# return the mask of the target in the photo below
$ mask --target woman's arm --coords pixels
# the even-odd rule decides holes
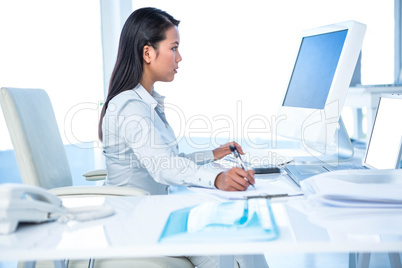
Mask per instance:
[[[155,127],[154,122],[155,116],[154,111],[151,107],[140,101],[134,101],[125,105],[120,112],[117,117],[119,133],[123,139],[125,143],[118,146],[127,146],[131,148],[133,152],[133,156],[140,162],[142,167],[146,168],[155,181],[163,184],[172,185],[195,186],[217,188],[228,191],[239,191],[247,189],[249,185],[254,183],[253,173],[251,171],[247,172],[239,168],[233,168],[229,170],[220,168],[212,165],[204,165],[200,166],[191,160],[172,153],[171,145],[166,144],[158,130]],[[216,149],[213,154],[216,160],[230,153],[229,145],[233,145],[237,147],[239,152],[243,153],[240,146],[236,143],[232,142],[222,146]]]
[[[180,153],[179,156],[187,158],[191,160],[197,164],[200,165],[206,164],[215,160],[212,150],[206,150],[204,151],[199,151],[187,154],[185,153]]]
[[[236,147],[236,148],[240,154],[244,155],[244,153],[241,146],[237,143],[233,141],[221,146],[218,148],[213,150],[214,159],[217,160],[221,159],[227,155],[231,154],[231,151],[229,147],[232,145]]]
[[[235,167],[227,171],[221,173],[216,177],[215,182],[215,187],[221,190],[228,191],[244,191],[248,188],[250,184],[255,185],[254,174],[253,170],[246,171],[240,168]]]
[[[200,166],[191,160],[180,156],[174,153],[172,149],[173,143],[168,145],[160,133],[161,130],[155,127],[155,121],[158,118],[153,108],[142,101],[136,100],[125,104],[116,116],[118,123],[119,135],[122,142],[117,146],[122,147],[131,148],[132,154],[131,158],[139,162],[141,168],[145,168],[156,182],[169,185],[197,186],[214,188],[217,175],[226,170],[212,165],[204,165]],[[121,151],[127,151],[122,148]]]
[[[231,150],[228,148],[232,145],[236,147],[240,154],[244,155],[244,153],[241,146],[235,142],[233,141],[211,151],[212,150],[199,151],[191,153],[185,154],[187,153],[180,153],[179,156],[187,158],[199,165],[202,165],[208,163],[212,161],[221,159],[227,155],[231,154]]]

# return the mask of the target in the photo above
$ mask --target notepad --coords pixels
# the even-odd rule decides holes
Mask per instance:
[[[174,211],[170,214],[160,238],[160,242],[187,242],[192,241],[203,242],[209,242],[213,241],[222,242],[247,241],[264,241],[276,239],[279,234],[269,200],[263,199],[257,200],[239,200],[227,202],[222,202],[216,201],[204,203],[197,206],[190,207]]]
[[[278,195],[286,194],[290,196],[294,196],[302,194],[302,192],[300,189],[296,189],[287,183],[287,181],[281,177],[283,175],[271,174],[263,174],[264,178],[259,180],[259,175],[255,175],[255,189],[250,187],[245,191],[224,191],[217,189],[206,188],[196,187],[189,187],[190,190],[199,193],[203,193],[210,194],[216,196],[220,198],[232,200],[242,199],[246,199],[252,196]],[[266,177],[272,177],[269,179]]]

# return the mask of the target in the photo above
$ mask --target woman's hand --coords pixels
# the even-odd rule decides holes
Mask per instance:
[[[216,177],[215,182],[215,187],[221,190],[228,191],[245,191],[250,185],[250,184],[254,185],[255,182],[254,177],[254,171],[252,170],[246,171],[238,167],[234,167],[227,171],[221,173]]]
[[[231,154],[232,153],[229,147],[230,146],[232,145],[235,146],[238,151],[241,155],[244,155],[244,153],[240,145],[233,141],[233,142],[228,143],[219,147],[219,148],[213,150],[214,159],[217,160],[221,159],[227,155]]]

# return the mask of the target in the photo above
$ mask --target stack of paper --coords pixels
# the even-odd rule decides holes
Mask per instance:
[[[326,205],[338,207],[373,208],[402,208],[402,182],[390,182],[388,179],[389,173],[393,176],[399,172],[399,176],[402,175],[402,171],[395,171],[385,171],[381,176],[381,172],[377,171],[376,170],[378,179],[375,183],[369,180],[365,182],[360,178],[355,177],[357,182],[353,182],[353,176],[357,176],[351,173],[347,176],[335,176],[330,173],[318,175],[301,182],[302,189],[308,199]],[[368,177],[370,172],[366,172]]]

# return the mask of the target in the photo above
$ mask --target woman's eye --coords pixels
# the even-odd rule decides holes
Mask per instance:
[[[173,47],[172,50],[175,51],[177,50],[177,47]]]

